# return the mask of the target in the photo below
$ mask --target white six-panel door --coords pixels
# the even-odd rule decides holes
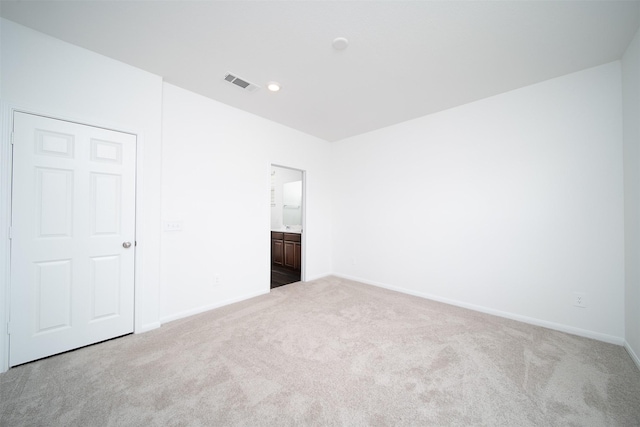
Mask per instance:
[[[10,366],[16,365],[133,332],[134,317],[135,195],[136,136],[129,134],[23,113],[14,112],[11,256]]]

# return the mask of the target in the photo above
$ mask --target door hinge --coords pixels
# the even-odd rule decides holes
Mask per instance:
[[[13,144],[14,146],[14,137],[15,133],[13,132],[11,132],[10,141],[12,146]]]
[[[8,322],[7,325],[7,334],[10,335],[12,334],[11,322]]]
[[[12,228],[10,225],[9,230],[9,240],[13,239],[12,238]]]

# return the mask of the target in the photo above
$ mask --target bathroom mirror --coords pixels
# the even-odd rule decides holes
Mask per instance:
[[[283,224],[286,226],[300,226],[302,223],[302,181],[287,182],[283,184],[283,210],[282,214]]]

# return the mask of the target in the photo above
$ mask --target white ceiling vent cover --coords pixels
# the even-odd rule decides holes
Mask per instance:
[[[259,86],[249,82],[237,76],[230,73],[227,73],[223,79],[249,92],[253,92],[261,88]]]

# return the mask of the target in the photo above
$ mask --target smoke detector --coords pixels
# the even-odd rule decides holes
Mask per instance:
[[[253,92],[261,88],[257,85],[235,75],[228,72],[223,79],[249,92]]]

